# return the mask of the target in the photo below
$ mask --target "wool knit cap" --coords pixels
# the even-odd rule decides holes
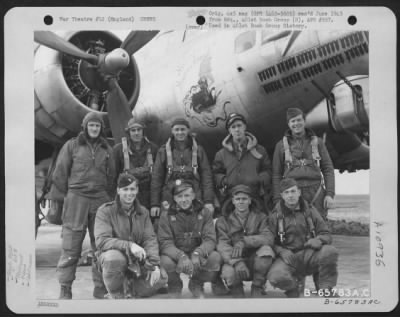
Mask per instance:
[[[144,123],[134,118],[131,118],[128,122],[125,131],[129,131],[131,129],[135,128],[139,128],[144,129],[145,127]]]
[[[280,185],[280,191],[281,193],[287,189],[288,189],[294,186],[298,186],[297,181],[292,178],[285,178],[281,180]]]
[[[239,193],[244,193],[248,195],[251,195],[252,193],[252,191],[250,187],[246,185],[240,184],[235,186],[231,189],[231,192],[232,196],[233,196]]]
[[[135,182],[137,183],[137,179],[132,175],[128,173],[124,172],[119,175],[117,183],[118,188],[122,188],[132,184],[134,182]]]
[[[173,193],[173,195],[177,195],[184,191],[185,190],[189,188],[193,188],[193,185],[191,181],[187,180],[185,180],[177,179],[174,184]]]
[[[287,111],[286,115],[287,121],[288,123],[289,121],[289,120],[299,115],[302,115],[304,119],[304,114],[302,110],[298,108],[288,108]]]
[[[171,127],[172,128],[176,125],[184,125],[188,128],[190,129],[190,125],[188,121],[186,119],[182,118],[177,118],[172,122]]]
[[[245,124],[247,124],[246,120],[243,115],[236,113],[231,113],[230,115],[229,113],[226,123],[226,130],[228,130],[233,123],[238,120],[242,121]]]

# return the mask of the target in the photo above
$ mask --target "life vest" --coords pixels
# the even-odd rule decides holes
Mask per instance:
[[[318,137],[316,136],[311,136],[312,159],[313,160],[307,159],[301,159],[293,158],[290,148],[287,136],[284,136],[283,139],[284,154],[285,158],[285,163],[287,167],[284,177],[286,177],[286,176],[290,170],[297,167],[306,166],[317,166],[319,170],[320,168],[320,162],[321,158],[318,149]]]
[[[169,138],[166,144],[167,166],[167,175],[165,183],[169,183],[168,182],[174,174],[177,175],[185,173],[189,173],[193,175],[197,179],[199,178],[198,169],[198,145],[194,137],[192,135],[192,160],[191,165],[182,165],[180,166],[174,165],[172,154],[171,143],[171,138]]]
[[[285,242],[285,234],[286,236],[285,227],[285,220],[281,207],[280,202],[276,205],[277,217],[277,232],[281,243]],[[315,228],[310,209],[306,207],[304,211],[302,213],[306,221],[307,230],[308,234],[307,235],[306,240],[309,240],[311,238],[315,238],[316,236]]]
[[[147,173],[152,173],[154,164],[153,157],[151,151],[151,147],[149,146],[146,152],[146,160],[143,166],[130,168],[130,163],[129,154],[132,154],[128,146],[127,139],[126,137],[122,137],[122,148],[124,159],[124,171],[126,172],[128,171],[136,175]]]

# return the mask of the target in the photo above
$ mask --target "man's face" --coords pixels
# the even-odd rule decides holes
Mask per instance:
[[[241,140],[245,138],[246,126],[242,121],[238,120],[237,120],[232,123],[233,124],[229,127],[229,131],[232,136],[234,140]]]
[[[87,125],[87,131],[90,138],[95,138],[99,137],[101,130],[101,125],[99,122],[95,121],[89,121]]]
[[[180,141],[185,141],[188,136],[189,132],[189,130],[187,126],[178,124],[173,127],[171,131],[173,136],[174,136],[175,140]]]
[[[232,202],[235,207],[235,211],[236,210],[240,212],[245,212],[249,210],[249,207],[251,203],[251,199],[249,195],[245,193],[236,193],[232,198]]]
[[[293,186],[285,190],[281,193],[281,196],[285,203],[288,207],[292,208],[296,207],[299,201],[300,195],[301,197],[301,192],[299,188],[297,186]]]
[[[192,188],[187,188],[187,189],[183,191],[178,194],[174,195],[174,200],[179,207],[184,210],[191,208],[193,200],[195,199],[195,194]]]
[[[138,143],[142,141],[143,137],[143,129],[141,128],[131,128],[129,131],[130,137],[132,141]]]
[[[289,128],[292,132],[293,134],[298,135],[304,133],[305,129],[305,121],[302,115],[300,113],[299,115],[290,119],[288,123]]]
[[[121,203],[127,204],[128,205],[133,203],[138,193],[138,187],[135,181],[133,183],[127,186],[120,188],[117,189],[117,192],[120,198]]]

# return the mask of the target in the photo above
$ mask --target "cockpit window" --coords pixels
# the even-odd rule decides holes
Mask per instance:
[[[238,36],[235,41],[235,53],[238,54],[248,50],[255,46],[256,38],[256,32],[254,31],[248,31],[239,35]]]

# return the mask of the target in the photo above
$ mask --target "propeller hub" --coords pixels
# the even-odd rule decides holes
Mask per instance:
[[[130,59],[129,54],[123,49],[121,48],[117,48],[112,51],[106,55],[105,60],[105,66],[107,73],[116,74],[118,74],[121,70],[125,68],[129,65]]]

